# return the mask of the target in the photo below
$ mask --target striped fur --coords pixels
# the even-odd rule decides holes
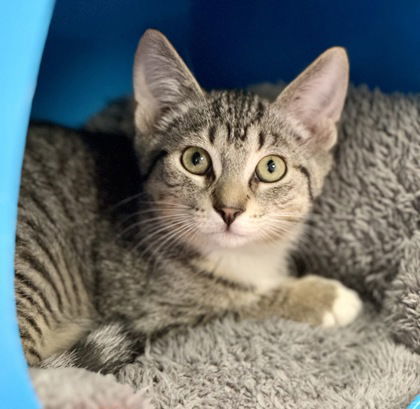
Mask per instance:
[[[304,221],[331,165],[330,149],[336,138],[335,123],[339,118],[347,85],[347,63],[342,50],[332,50],[324,54],[272,103],[252,94],[239,91],[218,91],[207,93],[201,88],[171,45],[160,33],[148,31],[141,40],[136,57],[134,82],[135,96],[134,133],[129,135],[85,132],[78,132],[47,124],[33,124],[29,132],[23,169],[16,240],[16,300],[21,337],[28,362],[35,366],[76,366],[107,373],[114,372],[141,352],[146,340],[174,326],[194,325],[231,311],[241,316],[262,317],[273,315],[318,324],[340,325],[349,322],[357,312],[357,298],[334,281],[313,277],[306,281],[287,278],[289,253],[303,232]],[[287,171],[282,179],[274,183],[263,183],[254,171],[260,159],[268,155],[277,155],[285,161]],[[193,175],[183,167],[181,159],[184,149],[195,145],[207,151],[212,164],[203,176]],[[241,215],[229,226],[221,217],[216,207],[241,209]],[[350,316],[336,309],[336,301],[343,296],[356,312]]]
[[[78,367],[105,374],[116,372],[128,362],[132,362],[135,358],[144,348],[145,339],[133,334],[122,322],[105,324],[94,329],[70,348],[64,352],[50,356],[42,362],[41,367],[47,368],[54,367]]]

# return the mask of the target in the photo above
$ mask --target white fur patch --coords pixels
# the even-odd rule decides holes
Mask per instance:
[[[336,283],[337,289],[337,294],[331,311],[326,312],[321,325],[326,328],[329,327],[344,326],[352,322],[358,316],[362,309],[362,302],[357,293],[341,284],[338,280]]]
[[[262,294],[279,286],[284,279],[288,272],[287,263],[287,256],[289,249],[285,247],[283,248],[278,245],[253,245],[237,248],[220,249],[210,253],[205,261],[200,262],[200,266],[211,272],[216,276],[245,285],[253,286],[257,292]]]

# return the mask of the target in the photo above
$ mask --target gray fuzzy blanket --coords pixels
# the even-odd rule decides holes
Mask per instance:
[[[35,387],[46,408],[90,409],[191,408],[332,408],[372,408],[391,409],[404,408],[420,390],[420,96],[387,95],[361,87],[350,91],[343,118],[336,154],[337,164],[329,176],[323,194],[316,204],[308,228],[308,234],[296,256],[297,273],[310,272],[337,278],[360,292],[366,299],[365,312],[349,327],[337,329],[322,329],[283,320],[251,321],[237,322],[228,317],[194,329],[174,330],[147,347],[145,354],[120,371],[116,379],[71,368],[32,371]],[[112,105],[89,122],[89,129],[131,132],[129,103],[125,101]],[[277,93],[278,87],[266,85],[258,87],[258,91],[268,96]]]

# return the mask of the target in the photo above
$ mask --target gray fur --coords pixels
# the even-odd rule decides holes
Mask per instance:
[[[148,30],[141,40],[135,59],[135,134],[131,136],[78,132],[51,125],[35,124],[30,128],[23,170],[16,252],[16,288],[19,324],[25,352],[30,365],[70,365],[108,372],[116,371],[133,357],[133,343],[127,340],[127,333],[133,333],[140,352],[146,339],[157,337],[173,326],[194,325],[233,311],[240,317],[266,317],[279,316],[316,325],[345,325],[355,318],[361,306],[357,295],[334,280],[311,276],[300,279],[288,277],[288,259],[301,234],[314,197],[320,194],[324,178],[331,165],[330,149],[336,139],[336,127],[347,87],[348,64],[345,52],[339,48],[326,51],[272,104],[252,93],[229,91],[204,92],[165,37],[157,32]],[[255,169],[260,160],[268,155],[276,155],[287,164],[284,178],[266,184],[256,176]],[[181,164],[182,151],[191,146],[207,150],[212,165],[204,175],[194,175]],[[231,226],[219,216],[217,207],[243,210],[239,218]]]
[[[124,366],[127,362],[131,362],[143,350],[145,341],[140,335],[134,334],[120,322],[101,325],[97,328],[92,330],[69,349],[63,352],[52,355],[42,361],[40,366],[43,368],[55,368],[72,367],[83,368],[104,374],[115,372]]]

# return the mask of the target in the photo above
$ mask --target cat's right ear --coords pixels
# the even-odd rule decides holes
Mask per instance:
[[[349,77],[349,64],[346,52],[343,48],[335,47],[329,49],[320,56],[289,85],[280,94],[274,104],[284,112],[304,126],[307,131],[303,142],[312,147],[311,149],[329,151],[336,141],[336,123],[339,121],[346,97]]]
[[[174,48],[165,36],[157,30],[149,29],[144,34],[140,40],[135,56],[134,69],[134,94],[136,103],[135,120],[136,125],[141,133],[147,133],[165,109],[174,107],[186,100],[192,100],[203,97],[204,93],[192,74]]]

